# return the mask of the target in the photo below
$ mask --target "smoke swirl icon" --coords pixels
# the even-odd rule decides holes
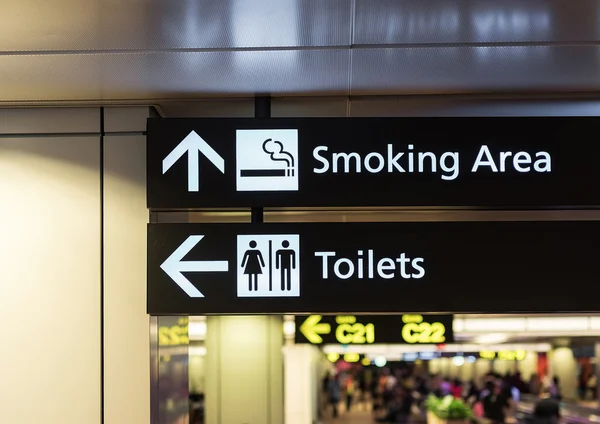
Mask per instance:
[[[277,140],[273,140],[269,138],[263,142],[262,147],[264,152],[270,155],[270,159],[274,161],[280,161],[285,162],[287,166],[285,170],[285,176],[294,176],[294,160],[293,155],[286,151],[284,149],[283,143]]]

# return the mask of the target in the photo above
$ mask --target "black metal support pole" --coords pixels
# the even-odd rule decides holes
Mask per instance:
[[[263,209],[262,207],[252,207],[251,210],[251,223],[262,223],[264,222]]]
[[[267,96],[262,96],[260,97],[255,97],[255,118],[271,118],[271,98]],[[251,223],[264,223],[264,214],[263,207],[252,207],[251,210]]]
[[[267,96],[261,97],[255,97],[255,118],[271,118],[271,97]]]

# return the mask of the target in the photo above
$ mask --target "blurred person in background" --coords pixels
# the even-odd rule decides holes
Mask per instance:
[[[442,378],[440,375],[436,374],[432,376],[430,382],[430,393],[439,398],[443,397],[444,394],[442,388]]]
[[[551,383],[549,388],[551,396],[555,399],[560,401],[562,398],[562,392],[559,378],[555,375],[552,379]]]
[[[382,406],[385,410],[388,408],[390,403],[393,398],[395,388],[398,382],[398,380],[391,372],[389,368],[385,368],[383,374],[384,378],[383,381],[382,402]]]
[[[452,386],[452,384],[448,378],[444,378],[441,383],[440,389],[441,387],[442,396],[446,396],[450,394],[451,394]]]
[[[401,385],[396,387],[393,398],[385,415],[376,419],[376,422],[399,423],[407,423],[411,414],[414,399],[408,389],[404,386]]]
[[[530,378],[529,385],[529,393],[533,394],[537,396],[540,395],[541,391],[541,381],[537,373],[533,373]]]
[[[580,371],[578,378],[577,390],[578,398],[582,401],[586,399],[587,391],[587,387],[588,377],[583,367]]]
[[[346,378],[344,387],[346,404],[346,411],[350,411],[352,406],[354,396],[356,387],[356,382],[352,374],[348,374],[347,378]]]
[[[369,386],[370,394],[372,405],[372,412],[375,414],[381,409],[382,405],[382,386],[379,380],[381,376],[377,376],[379,377],[373,378]]]
[[[516,416],[518,403],[520,398],[520,393],[518,389],[513,385],[513,379],[511,375],[507,375],[503,381],[501,387],[501,394],[506,400],[507,405],[505,408],[505,422],[510,423],[516,423],[517,421]]]
[[[519,371],[518,371],[514,374],[512,384],[513,382],[513,387],[515,387],[521,393],[529,393],[529,389],[528,385],[522,378],[521,372]]]
[[[469,405],[473,406],[480,398],[480,391],[474,379],[472,379],[468,382],[467,387],[466,393],[465,395],[465,399]]]
[[[367,378],[364,372],[359,375],[357,379],[358,396],[358,402],[360,403],[361,407],[366,406],[368,399],[369,391],[368,387]]]
[[[453,380],[450,390],[450,394],[455,398],[458,399],[462,399],[463,395],[463,391],[464,389],[463,384],[460,380],[460,379],[457,378]]]
[[[502,424],[506,423],[506,411],[509,406],[509,401],[503,394],[500,385],[490,379],[486,385],[486,390],[487,394],[482,401],[484,416],[494,424]]]
[[[334,418],[338,416],[338,406],[341,399],[341,387],[339,374],[335,376],[330,376],[328,382],[327,386],[327,390],[328,400],[332,407],[332,415]]]
[[[593,400],[597,400],[597,377],[595,373],[591,373],[589,377],[587,383],[587,388],[590,392],[591,398]]]
[[[531,424],[558,424],[560,420],[560,406],[558,400],[552,398],[549,388],[547,389],[541,394],[541,399],[536,404],[534,408],[532,422]]]

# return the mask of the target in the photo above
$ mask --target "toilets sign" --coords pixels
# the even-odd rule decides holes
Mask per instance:
[[[148,119],[147,198],[149,208],[164,209],[215,207],[407,206],[529,208],[600,205],[600,192],[596,186],[600,173],[597,159],[600,155],[600,145],[594,141],[600,131],[600,119],[593,117],[557,117],[539,118],[524,117],[520,118],[304,118],[246,119]]]
[[[148,224],[148,314],[226,314],[421,313],[432,312],[463,313],[552,312],[559,303],[563,312],[583,312],[595,309],[600,290],[596,280],[598,256],[597,242],[600,238],[600,222],[581,221],[577,222],[453,222],[387,223],[211,224]],[[562,287],[568,282],[571,291],[568,297],[553,288]]]

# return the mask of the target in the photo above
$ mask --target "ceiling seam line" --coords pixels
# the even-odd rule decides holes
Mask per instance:
[[[150,49],[108,49],[54,50],[28,50],[0,51],[0,56],[23,56],[80,55],[159,54],[194,53],[214,53],[249,52],[305,51],[378,49],[419,49],[442,48],[459,48],[464,47],[468,48],[487,47],[571,47],[600,46],[600,40],[595,41],[576,41],[562,42],[542,41],[520,42],[468,42],[446,43],[403,43],[369,44],[354,43],[349,45],[307,46],[266,47],[194,48]]]
[[[381,49],[392,48],[396,49],[443,48],[456,48],[465,47],[469,48],[480,47],[571,47],[600,46],[600,40],[590,41],[548,41],[526,41],[468,42],[425,42],[421,43],[417,42],[409,43],[384,43],[380,44],[374,43],[358,43],[351,46],[352,48],[363,49]]]
[[[352,95],[350,100],[388,99],[395,100],[410,98],[490,99],[510,100],[526,98],[541,99],[578,100],[596,100],[600,92],[600,88],[595,87],[576,89],[568,89],[534,90],[530,89],[450,91],[442,93],[415,92],[383,94],[371,94],[365,93]],[[138,98],[110,98],[100,99],[96,98],[82,99],[56,99],[0,100],[0,109],[13,108],[40,107],[95,107],[102,105],[113,107],[132,106],[156,106],[156,102],[165,103],[180,102],[189,103],[200,101],[210,102],[215,101],[233,102],[237,101],[252,100],[255,96],[250,93],[241,93],[235,96],[227,97],[220,95],[195,96],[186,98],[166,97]],[[302,99],[313,98],[349,98],[345,92],[336,94],[285,93],[272,95],[275,98],[283,98],[288,99],[297,98]]]
[[[239,52],[261,52],[292,51],[301,50],[299,51],[343,50],[348,49],[350,45],[342,45],[318,46],[295,46],[273,47],[234,47],[212,48],[177,48],[155,49],[83,49],[79,50],[75,49],[67,50],[36,50],[0,51],[0,56],[23,56],[27,55],[32,56],[38,55],[42,56],[47,55],[97,55],[140,54],[164,54],[187,53],[216,53]]]

